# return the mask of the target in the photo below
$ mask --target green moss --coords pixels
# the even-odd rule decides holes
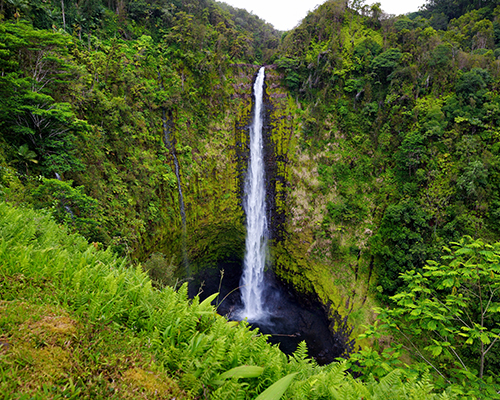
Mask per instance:
[[[274,265],[276,274],[283,280],[294,287],[299,293],[309,294],[314,294],[315,292],[313,284],[308,278],[306,274],[308,267],[307,260],[300,255],[300,249],[286,247],[284,243],[276,243],[273,247]]]
[[[168,399],[177,398],[181,399],[186,397],[181,390],[175,381],[164,373],[156,373],[151,371],[147,371],[141,368],[136,367],[123,372],[123,378],[124,382],[132,392],[142,395],[148,398],[163,399]]]
[[[246,230],[241,223],[232,223],[224,221],[212,222],[210,224],[199,226],[197,230],[189,236],[187,244],[189,251],[189,257],[191,265],[194,271],[201,269],[214,267],[220,262],[226,260],[242,260],[244,255]]]
[[[47,398],[109,398],[119,394],[119,398],[128,399],[149,398],[170,399],[174,396],[182,400],[185,396],[174,381],[165,372],[158,372],[146,354],[141,354],[139,342],[127,332],[117,332],[103,325],[91,325],[86,321],[69,315],[67,311],[59,306],[37,304],[31,299],[26,301],[0,301],[0,388],[3,395],[14,398],[24,395]],[[17,286],[19,298],[27,291]]]

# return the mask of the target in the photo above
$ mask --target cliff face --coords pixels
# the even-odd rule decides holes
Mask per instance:
[[[223,33],[215,34],[222,25],[210,26],[210,35],[200,29],[194,37],[183,35],[204,24],[179,11],[163,43],[142,31],[127,39],[107,38],[106,33],[91,31],[87,37],[74,37],[58,32],[37,30],[27,22],[0,21],[0,36],[9,51],[0,55],[4,73],[10,74],[1,90],[5,100],[1,108],[0,194],[7,202],[32,204],[37,208],[49,209],[59,223],[64,223],[98,246],[102,245],[158,271],[160,275],[174,269],[178,278],[231,261],[242,262],[245,242],[245,217],[242,207],[243,186],[248,160],[248,130],[252,108],[252,83],[259,67],[255,64],[236,62],[237,56],[228,56]],[[282,85],[284,77],[273,64],[266,68],[264,143],[267,177],[267,198],[271,231],[270,261],[277,275],[301,293],[318,294],[323,302],[339,304],[330,285],[322,290],[320,285],[331,281],[330,266],[323,257],[315,257],[315,226],[324,207],[323,195],[316,193],[314,161],[305,150],[302,134],[304,110]],[[23,62],[37,57],[46,61],[37,81],[28,84],[25,77],[37,75],[36,66]],[[30,122],[43,114],[46,123],[39,126]]]
[[[194,269],[206,268],[228,259],[242,259],[244,250],[245,220],[242,204],[244,193],[244,185],[249,154],[249,128],[252,121],[253,102],[252,97],[253,82],[259,66],[247,64],[236,64],[230,67],[227,79],[231,82],[228,103],[223,113],[207,123],[207,134],[201,137],[190,133],[190,122],[178,114],[171,114],[173,143],[180,162],[181,184],[186,206],[186,219],[187,227],[186,242],[188,257]],[[272,239],[278,242],[285,238],[288,157],[293,121],[293,103],[289,103],[288,95],[280,83],[281,77],[273,65],[266,69],[264,120],[264,137],[266,172],[266,189]],[[171,252],[177,259],[181,250],[180,217],[174,220],[170,231],[161,242],[154,245],[156,251]],[[179,202],[174,193],[169,200],[170,206],[179,212]],[[168,163],[173,170],[173,157],[169,156]]]
[[[229,107],[222,121],[215,122],[209,128],[210,136],[198,143],[195,151],[198,155],[195,159],[199,173],[183,177],[183,185],[186,198],[188,227],[187,242],[190,261],[196,266],[206,267],[231,258],[242,259],[244,249],[245,219],[242,205],[245,179],[249,155],[249,131],[253,111],[252,88],[259,66],[238,64],[232,67],[234,83]],[[274,245],[283,242],[287,235],[288,195],[290,188],[288,180],[289,154],[294,152],[292,137],[294,128],[296,107],[281,83],[282,77],[276,70],[275,66],[266,66],[266,74],[264,100],[264,125],[263,129],[266,170],[266,196],[270,225],[271,240]]]
[[[339,315],[345,315],[361,305],[362,300],[366,298],[367,281],[361,284],[362,276],[353,274],[350,268],[332,273],[335,263],[330,252],[331,242],[316,235],[326,210],[326,203],[336,194],[333,187],[327,196],[319,190],[319,179],[316,165],[317,157],[311,156],[301,137],[303,126],[301,104],[294,99],[283,85],[283,76],[274,65],[266,66],[264,105],[264,124],[263,129],[266,170],[266,190],[270,227],[270,266],[282,282],[294,293],[300,293],[304,302],[319,300],[325,305],[325,309],[330,316],[336,316],[333,320],[340,324]],[[241,204],[249,152],[249,129],[252,113],[251,89],[259,67],[247,67],[247,80],[251,80],[252,84],[245,87],[247,95],[239,94],[238,98],[243,100],[239,107],[235,122],[237,191],[236,196],[240,208],[238,212],[243,218]],[[344,284],[339,286],[338,275],[344,276]]]
[[[266,66],[266,74],[264,96],[264,117],[263,132],[265,168],[266,174],[266,193],[267,207],[269,215],[271,240],[280,241],[284,239],[286,216],[286,198],[288,155],[290,151],[290,140],[293,129],[293,119],[292,115],[294,111],[288,104],[288,96],[281,84],[282,77],[276,70],[275,65]],[[253,112],[253,101],[251,107],[246,106],[239,116],[240,120],[236,124],[236,145],[238,169],[239,191],[238,195],[241,200],[243,194],[246,171],[249,159],[249,129]]]

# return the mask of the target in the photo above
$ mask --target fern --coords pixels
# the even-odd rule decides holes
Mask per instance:
[[[372,378],[365,383],[355,380],[346,373],[346,362],[321,367],[307,357],[307,345],[301,342],[294,354],[288,358],[278,348],[267,343],[267,337],[250,328],[246,322],[228,324],[224,318],[215,314],[209,300],[200,303],[199,299],[187,300],[187,285],[183,285],[177,292],[170,288],[159,291],[153,288],[147,275],[139,268],[127,268],[126,260],[117,258],[109,251],[99,251],[86,243],[84,239],[61,230],[50,218],[30,210],[18,211],[0,202],[0,277],[20,275],[28,282],[50,282],[54,289],[52,300],[65,304],[74,312],[86,315],[92,322],[103,320],[133,331],[140,337],[147,339],[147,346],[158,367],[174,376],[187,394],[193,398],[234,399],[255,399],[261,392],[281,397],[280,392],[267,391],[271,386],[293,372],[298,377],[292,382],[286,382],[288,398],[296,400],[333,399],[452,399],[451,392],[434,394],[429,375],[418,381],[412,378],[406,383],[401,382],[402,371],[391,372],[379,382]],[[244,365],[264,368],[259,376],[234,377],[226,376],[222,385],[217,384],[217,378],[224,372]],[[33,287],[35,297],[39,288]]]
[[[293,385],[291,389],[295,396],[296,392],[301,394],[304,399],[317,399],[329,398],[330,391],[330,387],[335,387],[340,385],[346,380],[345,373],[347,368],[346,361],[339,363],[333,363],[321,368],[320,371],[315,370],[315,373],[311,373],[309,378],[305,381],[297,380]]]
[[[248,384],[239,382],[235,380],[231,380],[226,382],[220,387],[212,392],[210,398],[213,400],[243,400],[247,398],[246,394],[248,391]]]
[[[379,383],[373,382],[370,386],[370,388],[373,392],[374,396],[379,398],[395,396],[397,395],[400,396],[404,395],[406,397],[405,389],[401,382],[400,378],[401,374],[401,370],[395,369],[382,378]]]
[[[340,385],[335,387],[330,387],[330,394],[332,399],[340,400],[344,400],[373,399],[371,392],[369,390],[362,382],[354,380],[350,375],[348,375],[346,381]],[[397,400],[392,398],[391,398],[391,400]]]
[[[297,364],[300,366],[307,365],[312,363],[312,361],[308,356],[308,352],[307,345],[305,341],[301,341],[298,345],[296,351],[291,355],[290,360],[292,365]]]
[[[433,390],[433,386],[430,381],[430,376],[427,374],[423,376],[422,380],[411,385],[407,384],[407,386],[408,398],[418,400],[424,398],[430,394]]]

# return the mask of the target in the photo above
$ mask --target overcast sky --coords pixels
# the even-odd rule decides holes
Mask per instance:
[[[285,31],[293,28],[307,15],[308,11],[312,10],[327,0],[314,0],[220,0],[238,8],[243,8],[270,23],[277,29]],[[427,1],[424,0],[367,0],[365,4],[372,4],[380,1],[383,11],[389,14],[402,14],[415,11]]]

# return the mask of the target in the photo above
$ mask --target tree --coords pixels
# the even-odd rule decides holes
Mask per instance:
[[[373,4],[370,7],[371,14],[371,18],[369,20],[369,25],[373,28],[379,28],[381,24],[380,21],[380,16],[381,16],[383,12],[381,8],[381,3],[378,2]]]
[[[371,63],[371,67],[373,71],[379,78],[379,79],[384,81],[390,79],[389,76],[397,67],[401,58],[402,58],[402,54],[400,50],[396,48],[391,48],[374,58]]]
[[[405,199],[396,204],[389,205],[385,211],[378,232],[370,239],[370,247],[377,263],[380,267],[378,273],[378,282],[382,289],[382,295],[386,300],[388,295],[394,295],[402,286],[402,280],[400,274],[410,270],[420,270],[425,265],[425,261],[434,250],[431,240],[432,233],[428,223],[431,217],[423,208],[412,199]]]
[[[33,163],[37,164],[38,162],[36,159],[37,155],[36,153],[29,149],[28,145],[24,144],[17,149],[17,153],[16,156],[18,159],[13,161],[24,165],[24,166],[26,170],[26,174],[28,174],[28,166],[30,162]]]
[[[76,117],[70,104],[65,97],[69,91],[73,67],[70,62],[67,48],[71,43],[68,36],[37,29],[26,23],[5,23],[0,25],[0,107],[0,130],[17,148],[27,145],[40,156],[42,168],[48,172],[65,172],[71,170],[81,170],[84,166],[75,158],[75,135],[87,129],[87,124]]]
[[[467,102],[470,98],[474,98],[476,100],[480,100],[484,95],[486,87],[490,83],[491,79],[489,72],[480,68],[474,68],[470,71],[465,73],[460,77],[455,86],[456,93]]]
[[[44,208],[50,210],[56,221],[66,224],[83,235],[88,239],[95,241],[103,241],[103,235],[106,236],[102,231],[97,221],[103,219],[98,214],[98,201],[84,193],[84,186],[73,187],[72,181],[64,181],[56,179],[46,179],[44,178],[42,182],[33,192],[33,201],[36,208]]]
[[[448,383],[467,378],[470,384],[476,382],[478,390],[484,390],[484,382],[500,384],[497,376],[498,366],[497,356],[492,355],[500,347],[500,243],[489,245],[480,240],[474,240],[466,235],[460,241],[451,243],[451,248],[444,247],[446,255],[441,258],[441,262],[428,261],[422,273],[411,270],[401,275],[406,285],[405,289],[390,298],[395,303],[392,308],[378,309],[381,325],[372,331],[380,333],[381,328],[390,334],[411,353],[426,363]]]

